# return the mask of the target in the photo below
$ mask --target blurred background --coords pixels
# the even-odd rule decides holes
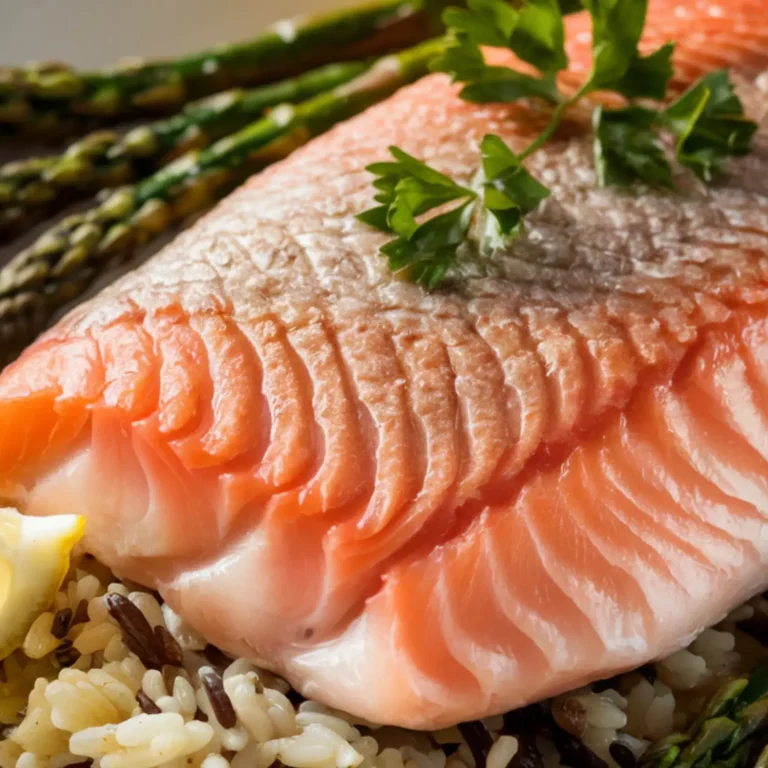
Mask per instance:
[[[291,15],[354,4],[354,0],[0,0],[0,64],[17,64],[31,60],[60,59],[82,67],[105,66],[124,56],[172,56],[221,42],[233,42],[251,37],[266,24]]]

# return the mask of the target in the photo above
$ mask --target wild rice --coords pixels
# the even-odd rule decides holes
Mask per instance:
[[[73,611],[67,607],[58,610],[54,616],[51,628],[51,634],[55,637],[60,640],[64,638],[68,632],[71,626],[73,615]]]
[[[217,720],[224,729],[234,728],[238,722],[232,703],[224,689],[223,680],[220,674],[212,668],[204,667],[199,670],[199,674],[202,684]]]
[[[106,603],[109,613],[116,621],[122,630],[126,644],[131,651],[139,658],[146,667],[154,669],[161,669],[164,662],[164,648],[156,636],[150,623],[140,609],[124,596],[115,591],[109,593],[106,598]]]
[[[376,726],[301,697],[282,680],[242,659],[233,659],[207,643],[153,594],[113,580],[104,567],[85,557],[76,563],[49,611],[37,618],[21,649],[0,664],[0,725],[0,768],[269,768],[273,765],[290,768],[635,768],[649,744],[690,723],[692,715],[725,677],[752,667],[767,656],[761,637],[768,637],[768,601],[758,597],[731,613],[719,627],[703,632],[691,646],[651,666],[506,714],[426,734]]]

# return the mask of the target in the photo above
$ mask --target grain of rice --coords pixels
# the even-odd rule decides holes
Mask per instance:
[[[735,623],[752,618],[755,613],[755,608],[751,605],[745,604],[740,606],[739,606],[730,612],[726,618],[725,623]]]
[[[51,633],[55,637],[60,640],[64,638],[68,632],[72,623],[73,613],[72,609],[67,606],[56,611],[52,624]]]
[[[201,764],[201,768],[230,768],[230,762],[220,755],[212,754],[206,757]]]
[[[71,751],[75,754],[97,758],[117,749],[118,745],[115,734],[117,725],[108,725],[103,727],[90,727],[73,734],[69,741]]]
[[[160,670],[163,665],[163,654],[152,628],[143,613],[126,597],[111,589],[106,599],[107,608],[110,614],[117,622],[122,630],[126,644],[129,648],[142,662],[146,667]]]
[[[111,620],[106,601],[106,596],[95,597],[87,602],[81,600],[75,613],[74,623],[80,623],[89,620],[95,623]],[[87,606],[86,611],[86,616],[82,617],[83,605]]]
[[[142,714],[118,725],[115,734],[118,745],[125,747],[139,746],[150,741],[155,737],[169,732],[180,731],[184,725],[183,718],[177,714]]]
[[[673,688],[679,690],[688,690],[698,686],[709,677],[709,673],[706,660],[701,656],[695,654],[687,649],[683,649],[662,660],[657,666],[661,680]]]
[[[203,667],[199,672],[200,679],[211,706],[212,711],[221,726],[225,729],[234,728],[237,723],[237,718],[232,703],[223,686],[223,680],[220,674],[210,667]]]
[[[154,703],[161,697],[168,695],[168,693],[162,673],[159,670],[151,669],[145,672],[142,678],[141,688]]]
[[[251,677],[252,673],[246,675],[239,675],[226,679],[225,685],[238,718],[250,735],[258,741],[267,741],[274,737],[274,727],[268,713],[268,702],[263,695],[263,688],[257,690]]]
[[[104,650],[108,644],[114,637],[119,635],[119,629],[109,622],[95,623],[91,623],[84,625],[74,642],[73,647],[82,655],[88,654]]]
[[[609,748],[610,755],[620,768],[635,768],[637,761],[634,754],[630,748],[618,741],[614,741]]]
[[[42,763],[34,753],[26,752],[20,755],[16,764],[16,768],[43,768]]]
[[[154,630],[155,627],[165,624],[160,606],[156,599],[151,595],[145,592],[139,592],[136,591],[129,593],[128,598],[143,614]]]
[[[108,662],[117,661],[121,661],[127,657],[129,650],[125,644],[121,635],[119,634],[111,638],[103,650],[103,659]]]
[[[338,734],[342,738],[350,742],[358,739],[362,736],[359,731],[341,718],[326,714],[307,712],[301,712],[296,715],[296,724],[301,728],[305,728],[311,724],[317,724],[322,725]]]
[[[45,612],[36,618],[26,635],[23,645],[23,651],[26,656],[32,659],[40,659],[52,652],[59,644],[60,640],[51,631],[53,626],[54,614],[50,612]]]
[[[517,753],[519,745],[518,741],[514,736],[502,735],[496,741],[490,749],[487,760],[487,768],[506,768]]]
[[[586,713],[586,723],[594,728],[615,730],[624,728],[627,722],[627,718],[624,712],[608,697],[603,695],[589,694],[584,698],[587,698]]]
[[[104,591],[97,577],[91,574],[87,574],[82,578],[78,580],[76,587],[76,600],[73,601],[72,608],[77,607],[82,600],[89,601],[96,597],[100,593]]]
[[[182,648],[165,627],[159,625],[155,627],[155,636],[162,654],[163,662],[168,665],[179,666],[183,666],[184,658]]]
[[[194,688],[185,678],[179,676],[174,680],[173,687],[173,696],[179,703],[181,713],[191,717],[194,713],[197,707]]]
[[[136,695],[136,699],[142,711],[147,714],[158,714],[162,712],[162,709],[141,689]]]
[[[645,717],[646,728],[645,735],[652,740],[658,740],[667,736],[672,732],[673,724],[672,720],[675,706],[675,699],[670,689],[659,681],[654,682],[655,697],[648,708]]]

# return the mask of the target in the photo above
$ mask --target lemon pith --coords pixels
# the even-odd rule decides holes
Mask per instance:
[[[4,508],[0,510],[0,660],[21,646],[28,631],[37,616],[48,608],[68,571],[72,549],[82,537],[84,530],[84,518],[76,515],[67,515],[47,517],[31,517],[20,514],[16,509]]]

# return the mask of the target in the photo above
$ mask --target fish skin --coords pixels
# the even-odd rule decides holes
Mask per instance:
[[[530,169],[552,189],[551,197],[527,219],[525,235],[496,264],[434,294],[393,278],[377,251],[383,237],[353,219],[371,203],[370,175],[363,169],[395,143],[463,182],[473,175],[483,134],[496,131],[519,150],[543,119],[522,106],[504,108],[463,104],[443,75],[430,76],[319,139],[250,181],[152,260],[71,313],[0,375],[0,489],[12,489],[28,514],[84,513],[88,548],[121,575],[150,585],[213,643],[284,673],[301,692],[374,721],[427,729],[499,712],[644,663],[681,647],[733,606],[768,585],[768,94],[752,82],[768,65],[768,2],[651,1],[647,47],[675,37],[677,84],[681,87],[712,67],[733,66],[747,110],[761,125],[753,154],[730,162],[728,178],[709,188],[678,172],[679,195],[596,189],[585,115],[575,114],[557,139],[530,159]],[[588,58],[587,21],[569,19],[569,47],[577,79]]]

